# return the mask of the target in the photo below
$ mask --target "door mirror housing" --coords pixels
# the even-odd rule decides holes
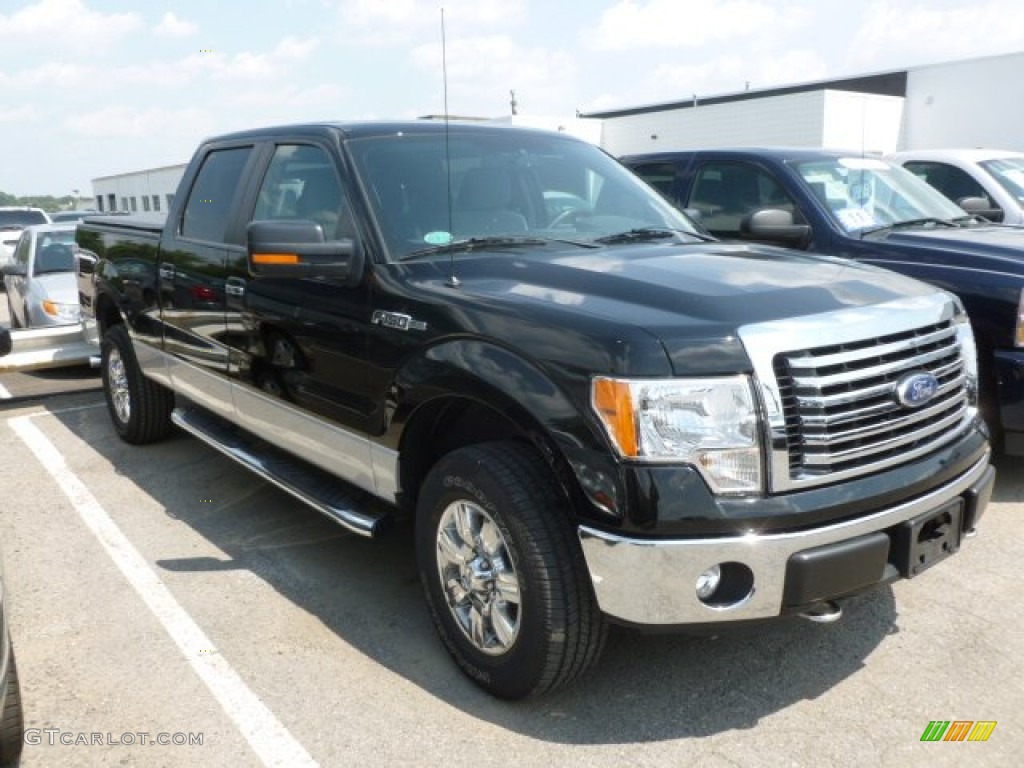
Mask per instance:
[[[746,215],[740,222],[740,234],[743,239],[760,241],[792,247],[804,248],[810,243],[812,231],[808,224],[795,224],[792,212],[779,209],[761,209]]]
[[[26,266],[22,264],[11,263],[3,265],[2,270],[0,270],[4,276],[17,276],[24,277],[27,273]]]
[[[346,284],[355,285],[361,280],[365,256],[358,241],[351,238],[326,241],[321,225],[311,220],[252,221],[247,228],[247,257],[249,272],[255,277],[284,277],[291,278],[326,277],[343,280]]]
[[[965,197],[958,200],[957,203],[967,213],[981,217],[995,223],[1003,222],[1004,216],[1004,211],[1000,208],[994,206],[988,198],[980,197]]]

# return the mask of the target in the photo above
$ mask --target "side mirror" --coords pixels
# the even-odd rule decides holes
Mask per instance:
[[[12,347],[12,341],[10,331],[5,327],[0,327],[0,357],[10,354]]]
[[[794,247],[804,248],[810,243],[812,233],[811,226],[804,224],[796,224],[792,213],[781,209],[761,209],[746,215],[740,222],[740,234],[742,238]]]
[[[957,203],[963,210],[970,214],[975,215],[996,223],[1003,221],[1005,213],[1002,209],[994,206],[987,197],[965,197],[958,200]]]
[[[253,221],[247,227],[247,260],[250,273],[256,277],[285,277],[289,278],[328,277],[340,279],[351,285],[357,284],[362,277],[364,254],[358,242],[350,238],[325,242],[322,226],[311,220],[282,220],[278,221]]]
[[[2,266],[2,274],[5,276],[25,276],[27,272],[26,266],[22,264],[9,263]]]

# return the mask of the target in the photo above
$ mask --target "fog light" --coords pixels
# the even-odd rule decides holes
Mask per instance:
[[[720,584],[721,576],[721,570],[719,565],[714,565],[701,574],[696,581],[696,594],[701,601],[707,601],[715,592]]]

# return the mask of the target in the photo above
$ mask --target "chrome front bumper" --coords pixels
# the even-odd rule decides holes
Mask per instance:
[[[795,553],[884,530],[939,508],[967,492],[983,478],[989,465],[989,452],[957,479],[913,500],[852,521],[791,533],[683,540],[644,540],[627,538],[580,525],[579,531],[582,547],[600,609],[609,616],[630,623],[649,625],[678,625],[762,619],[779,616],[782,612],[788,561]],[[726,608],[711,607],[699,600],[694,587],[700,574],[713,565],[728,562],[742,563],[753,572],[753,590],[747,598]]]

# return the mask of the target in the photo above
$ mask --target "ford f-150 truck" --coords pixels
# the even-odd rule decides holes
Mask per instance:
[[[963,210],[914,175],[883,159],[838,151],[791,148],[749,148],[670,152],[624,157],[622,161],[666,195],[672,201],[695,215],[713,235],[728,240],[744,240],[802,248],[813,252],[856,259],[927,281],[958,295],[970,316],[979,350],[981,409],[993,434],[993,443],[1010,455],[1024,456],[1024,229],[987,224]]]
[[[457,664],[484,689],[507,699],[545,692],[574,679],[597,658],[609,620],[641,627],[717,627],[794,614],[822,621],[839,618],[842,598],[924,571],[957,551],[986,508],[994,477],[984,425],[976,411],[976,358],[971,327],[957,298],[935,287],[855,262],[714,241],[615,160],[588,143],[560,134],[493,125],[424,122],[302,125],[238,133],[203,142],[188,167],[164,223],[129,217],[93,218],[78,227],[82,304],[100,328],[103,385],[114,429],[128,443],[155,442],[177,425],[358,534],[375,535],[392,519],[410,520],[424,593],[440,636]]]

